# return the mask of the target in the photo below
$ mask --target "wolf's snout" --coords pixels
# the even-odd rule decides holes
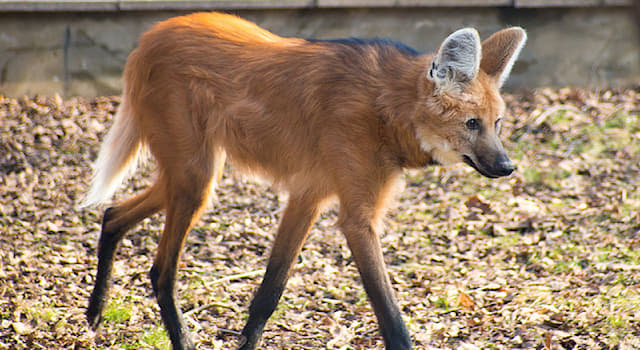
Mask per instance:
[[[502,154],[497,156],[494,161],[488,161],[485,158],[477,157],[475,161],[472,156],[463,155],[463,161],[472,167],[480,173],[485,176],[489,178],[496,178],[510,175],[515,169],[515,167],[508,157],[504,154]]]

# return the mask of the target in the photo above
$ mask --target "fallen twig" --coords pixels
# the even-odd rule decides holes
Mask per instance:
[[[263,269],[258,269],[251,271],[247,272],[228,276],[215,280],[205,284],[206,287],[210,287],[210,286],[230,281],[248,278],[251,278],[259,275],[264,274],[265,270]]]

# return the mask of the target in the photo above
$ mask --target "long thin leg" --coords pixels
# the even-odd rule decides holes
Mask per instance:
[[[365,174],[349,178],[359,180],[341,188],[339,195],[340,201],[340,212],[339,225],[346,239],[357,266],[364,286],[377,318],[386,348],[396,350],[411,349],[411,341],[409,333],[402,319],[401,313],[397,304],[385,265],[377,229],[379,219],[384,215],[389,197],[395,190],[398,173],[390,172],[386,173],[382,171],[376,176]],[[377,168],[373,165],[368,168],[384,170],[381,167]]]
[[[185,239],[192,226],[199,216],[205,202],[209,196],[209,184],[212,175],[210,171],[205,174],[200,173],[199,176],[180,176],[180,180],[171,179],[168,188],[166,223],[162,236],[160,240],[157,253],[150,273],[153,289],[160,308],[163,321],[174,350],[195,349],[194,344],[184,323],[183,317],[175,301],[175,282],[178,262]]]
[[[291,267],[298,256],[311,226],[318,214],[318,199],[306,197],[292,197],[289,201],[281,220],[263,280],[250,306],[248,320],[242,331],[243,338],[239,348],[243,350],[256,349],[266,323],[276,307],[285,287]]]
[[[163,203],[162,186],[162,181],[160,180],[140,194],[119,205],[106,210],[103,217],[102,229],[99,241],[98,252],[98,264],[96,278],[93,291],[90,297],[89,304],[86,314],[90,326],[94,329],[98,327],[101,321],[101,314],[107,298],[110,276],[113,262],[113,258],[119,244],[124,235],[130,228],[143,219],[152,215],[162,209]]]
[[[355,219],[346,219],[341,226],[358,268],[366,291],[375,312],[385,343],[386,349],[411,349],[411,343],[410,336],[402,319],[401,313],[397,305],[388,275],[386,271],[378,235],[373,228],[370,221],[359,221]]]

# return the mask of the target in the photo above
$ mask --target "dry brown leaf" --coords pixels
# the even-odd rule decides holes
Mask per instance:
[[[477,196],[479,195],[474,195],[469,197],[468,197],[464,204],[465,204],[467,208],[471,209],[474,208],[479,209],[482,213],[483,214],[488,214],[492,212],[492,210],[490,204],[484,201]]]
[[[475,304],[473,300],[465,293],[461,291],[460,293],[459,291],[458,304],[459,306],[468,310],[473,311],[475,310]]]

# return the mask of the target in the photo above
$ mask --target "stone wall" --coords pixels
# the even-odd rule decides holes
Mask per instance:
[[[242,10],[234,12],[280,35],[311,38],[366,37],[389,37],[403,42],[421,51],[433,51],[450,32],[465,26],[476,27],[483,38],[505,26],[518,25],[528,30],[529,40],[505,88],[510,90],[529,87],[570,85],[593,87],[640,85],[640,41],[628,7],[540,8],[534,9],[483,7],[441,8],[410,8],[363,8]],[[10,12],[0,13],[0,94],[12,96],[59,93],[68,96],[119,95],[121,88],[120,74],[128,53],[135,47],[137,38],[157,21],[184,13],[176,11],[117,11],[113,12]]]

